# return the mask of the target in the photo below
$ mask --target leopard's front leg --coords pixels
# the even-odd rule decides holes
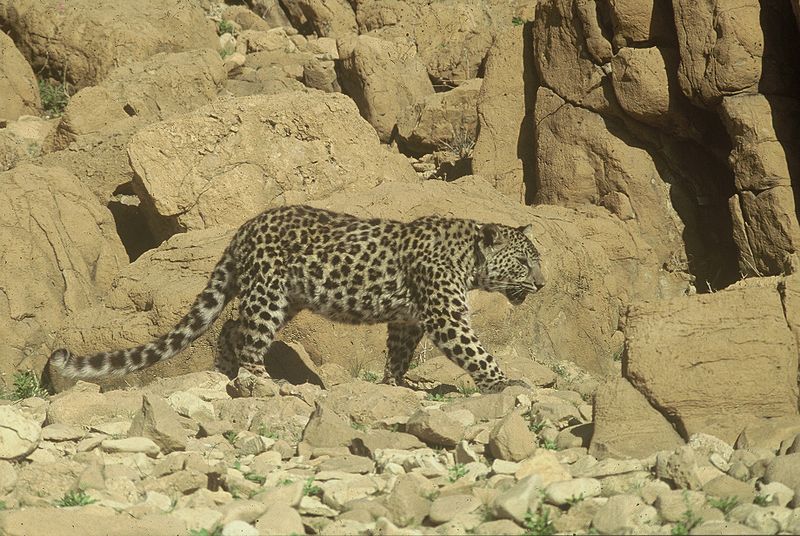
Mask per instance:
[[[495,359],[481,344],[478,338],[472,329],[466,311],[466,305],[462,308],[459,304],[465,304],[465,298],[451,300],[451,306],[443,311],[435,311],[443,314],[433,314],[429,311],[422,323],[426,333],[447,358],[458,365],[470,374],[478,387],[483,392],[496,392],[509,385],[509,381],[498,365]]]

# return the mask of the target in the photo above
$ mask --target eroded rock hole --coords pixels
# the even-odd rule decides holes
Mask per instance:
[[[133,192],[129,182],[117,188],[107,206],[114,217],[117,233],[121,240],[131,262],[135,260],[145,252],[158,246],[161,241],[155,237],[148,227],[141,206],[140,199]]]

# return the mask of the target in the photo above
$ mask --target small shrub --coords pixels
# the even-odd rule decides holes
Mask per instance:
[[[263,485],[266,481],[266,477],[262,475],[256,474],[258,473],[249,472],[244,475],[245,479],[246,479],[252,482]]]
[[[210,531],[206,528],[198,529],[190,529],[189,536],[222,536],[222,525],[215,525]]]
[[[754,499],[753,503],[759,506],[768,506],[772,500],[772,496],[770,495],[758,494]]]
[[[47,115],[51,117],[57,117],[61,115],[69,101],[69,96],[66,85],[56,82],[52,82],[48,80],[39,80],[38,85],[42,106]]]
[[[524,24],[525,22],[522,18],[518,16],[514,16],[511,21],[513,26],[519,26]]]
[[[548,450],[558,450],[558,448],[557,444],[554,440],[548,439],[543,439],[540,444],[544,448]]]
[[[445,396],[441,393],[428,393],[426,397],[426,400],[442,402],[443,401],[445,401]]]
[[[450,483],[455,482],[467,474],[468,471],[465,465],[460,463],[457,463],[448,469]]]
[[[228,33],[234,36],[235,32],[234,26],[232,22],[227,20],[222,20],[217,23],[217,29],[218,35]]]
[[[13,376],[13,385],[11,390],[2,393],[2,398],[13,400],[21,400],[26,398],[35,397],[44,398],[48,396],[47,390],[42,387],[38,377],[34,371],[30,370],[15,372]]]
[[[526,535],[537,536],[551,536],[555,534],[556,530],[550,517],[549,510],[541,506],[534,512],[529,510],[526,514],[523,524],[526,530]]]
[[[262,436],[275,440],[280,439],[280,435],[276,432],[269,429],[265,424],[261,424],[258,428],[257,433]]]
[[[308,496],[318,496],[322,494],[322,489],[318,486],[313,483],[314,481],[313,477],[309,477],[306,481],[303,490],[303,495]]]
[[[83,490],[74,490],[66,493],[62,498],[55,502],[55,506],[61,507],[82,506],[94,503],[96,500],[87,495]]]
[[[233,444],[238,434],[236,432],[232,431],[227,431],[222,434],[225,439],[230,443]]]
[[[738,498],[734,496],[728,496],[730,497],[718,498],[709,498],[708,502],[711,506],[720,510],[727,516],[730,512],[734,508],[738,505]]]
[[[462,383],[458,385],[458,390],[463,396],[468,397],[480,391],[476,387],[467,385]]]
[[[362,380],[372,383],[377,383],[381,377],[376,373],[370,370],[362,370],[362,371],[360,376]]]

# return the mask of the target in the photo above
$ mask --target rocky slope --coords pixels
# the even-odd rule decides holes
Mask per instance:
[[[616,1],[568,0],[251,0],[226,4],[205,0],[140,2],[0,0],[0,341],[0,508],[0,533],[160,534],[383,533],[800,533],[800,416],[798,412],[798,351],[800,327],[797,194],[800,164],[800,5],[796,0]],[[432,213],[534,227],[548,286],[517,309],[500,296],[474,292],[469,298],[475,329],[511,375],[536,387],[480,397],[468,377],[424,342],[416,351],[418,392],[373,384],[383,367],[385,326],[340,326],[303,313],[284,330],[268,355],[270,380],[242,376],[230,382],[212,371],[217,335],[236,307],[184,353],[149,370],[94,385],[47,377],[52,396],[30,397],[51,350],[62,345],[83,353],[140,343],[171,327],[195,297],[235,227],[266,207],[301,202],[364,216],[407,220]]]

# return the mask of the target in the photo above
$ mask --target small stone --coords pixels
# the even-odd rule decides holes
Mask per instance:
[[[4,460],[0,460],[0,496],[4,495],[14,489],[17,482],[17,473],[13,464]]]
[[[238,520],[235,520],[223,525],[221,532],[221,536],[259,536],[259,530],[246,522]]]
[[[142,396],[142,406],[140,410],[134,417],[128,435],[133,436],[141,436],[149,438],[165,453],[176,451],[185,450],[187,444],[188,434],[187,430],[182,426],[177,414],[161,397],[147,393]]]
[[[184,391],[177,391],[170,394],[167,398],[167,403],[179,414],[199,421],[213,419],[215,418],[215,412],[213,404],[203,399],[195,393]]]
[[[440,409],[435,409],[423,408],[412,414],[406,424],[406,431],[417,437],[421,440],[430,445],[448,447],[448,448],[455,447],[464,435],[464,426],[459,422],[451,417]]]
[[[654,503],[654,506],[663,520],[667,522],[678,522],[684,519],[686,511],[690,511],[696,513],[700,510],[705,507],[707,501],[704,493],[698,491],[678,490],[668,490],[658,495]]]
[[[427,493],[420,480],[411,475],[403,475],[398,477],[394,486],[384,501],[385,506],[389,512],[389,519],[400,526],[404,527],[421,523],[424,518],[430,513],[431,502],[422,496]]]
[[[150,439],[145,437],[131,437],[120,439],[107,439],[102,442],[100,446],[103,451],[110,453],[143,453],[151,457],[155,457],[160,453],[160,449],[158,445]]]
[[[41,427],[36,421],[26,417],[20,410],[11,405],[0,406],[0,459],[15,459],[24,457],[34,451],[41,438]]]
[[[602,490],[600,480],[588,478],[578,478],[569,480],[550,483],[545,489],[546,502],[558,506],[566,505],[577,502],[589,498],[599,496]]]
[[[751,503],[755,497],[755,492],[752,485],[741,481],[727,475],[723,474],[706,483],[703,487],[703,491],[708,495],[721,498],[734,497],[741,503]]]
[[[534,474],[526,477],[522,479],[516,484],[496,497],[492,503],[492,509],[495,517],[503,519],[509,519],[522,524],[528,511],[535,511],[541,502],[542,481],[540,477]]]
[[[694,535],[756,535],[761,533],[745,525],[731,521],[719,520],[717,521],[710,521],[702,522],[693,528],[689,534]]]
[[[606,504],[601,506],[593,518],[592,525],[602,534],[623,534],[638,530],[645,526],[657,523],[658,519],[658,514],[655,508],[646,504],[641,498],[633,495],[617,495],[609,498]]]
[[[527,533],[522,527],[512,521],[505,519],[501,519],[499,520],[489,521],[481,524],[475,528],[474,533],[484,535],[519,535]]]
[[[529,475],[536,474],[541,480],[542,486],[546,486],[553,482],[572,479],[572,475],[569,472],[558,460],[557,456],[551,451],[544,449],[539,449],[533,456],[521,462],[515,476],[518,480],[522,479]]]
[[[56,423],[44,427],[41,432],[42,434],[41,438],[44,440],[56,442],[67,441],[77,441],[84,437],[86,433],[83,428],[78,426],[60,423]]]
[[[697,490],[702,488],[702,484],[698,469],[698,465],[696,452],[688,446],[683,446],[671,452],[658,452],[656,460],[656,474],[659,478],[671,481],[678,487],[685,489]]]
[[[429,518],[433,523],[437,525],[449,522],[458,515],[470,513],[478,508],[482,505],[481,501],[472,495],[449,495],[440,497],[434,500],[430,507]]]
[[[290,534],[304,534],[305,530],[301,516],[295,509],[283,504],[275,504],[271,506],[256,520],[255,527],[262,536]]]
[[[462,440],[457,444],[454,454],[456,463],[467,464],[465,463],[476,462],[480,460],[479,456],[466,440]]]
[[[777,457],[769,463],[763,478],[767,483],[772,482],[780,482],[793,489],[800,487],[800,452]]]
[[[514,475],[519,468],[520,464],[516,462],[513,462],[500,459],[495,459],[492,464],[491,469],[493,473],[498,474]]]
[[[225,505],[221,510],[223,514],[222,523],[226,524],[232,521],[237,520],[243,521],[250,524],[263,515],[267,507],[263,502],[250,499],[237,499]]]
[[[759,491],[759,495],[766,497],[768,504],[785,507],[791,502],[795,495],[794,490],[779,482],[770,482],[770,483],[762,485]]]
[[[335,517],[338,513],[337,511],[325,505],[317,497],[305,496],[301,499],[299,506],[299,512],[303,515],[331,517]]]
[[[516,410],[503,418],[495,425],[490,434],[488,446],[490,452],[494,458],[517,462],[527,458],[537,450],[537,438],[529,429],[527,423]]]

